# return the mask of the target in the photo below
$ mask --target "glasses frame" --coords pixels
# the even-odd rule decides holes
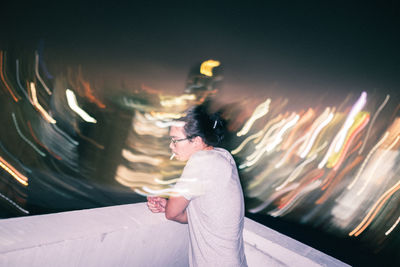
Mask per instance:
[[[175,145],[179,142],[191,139],[187,137],[188,138],[176,139],[171,138],[171,142]]]

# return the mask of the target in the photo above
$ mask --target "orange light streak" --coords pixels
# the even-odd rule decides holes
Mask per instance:
[[[357,237],[359,235],[370,225],[372,221],[376,216],[379,211],[385,203],[394,193],[400,189],[400,182],[399,180],[396,184],[389,189],[383,194],[381,196],[361,222],[354,230],[349,233],[349,237],[353,235]]]
[[[98,143],[94,140],[88,137],[83,135],[80,131],[76,125],[74,125],[74,129],[77,134],[83,139],[84,139],[89,142],[95,146],[100,149],[104,149],[104,146]]]
[[[322,169],[313,169],[315,170],[311,171],[309,176],[313,177],[311,178],[305,182],[293,192],[284,198],[290,198],[285,202],[283,203],[278,206],[278,209],[282,209],[288,205],[294,200],[296,199],[296,198],[306,186],[310,184],[310,183],[319,179],[324,175],[325,171]],[[305,177],[304,180],[307,180]]]
[[[93,91],[91,87],[89,82],[85,81],[83,77],[81,67],[79,67],[78,71],[78,75],[77,79],[79,80],[83,87],[85,96],[89,99],[89,101],[95,104],[100,108],[103,109],[107,106],[94,96]]]
[[[62,158],[61,157],[57,155],[49,149],[43,144],[41,143],[34,133],[34,132],[29,121],[27,122],[29,130],[32,136],[36,143],[37,143],[47,151],[54,157],[58,160],[62,160]]]
[[[17,180],[20,183],[25,186],[28,186],[28,178],[23,175],[18,171],[10,164],[5,160],[1,157],[0,158],[0,167],[1,167]]]
[[[1,79],[9,92],[16,103],[17,102],[21,99],[20,98],[17,94],[16,96],[13,91],[7,83],[3,73],[3,52],[4,51],[0,50],[0,75]]]
[[[331,181],[335,176],[337,173],[337,171],[336,170],[332,170],[327,176],[324,180],[322,184],[323,184],[322,188],[320,189],[323,191],[328,187],[331,182]],[[316,204],[318,204],[317,202]]]
[[[324,190],[329,186],[328,190],[314,203],[318,205],[321,204],[327,200],[331,195],[334,190],[336,185],[340,183],[346,173],[348,172],[361,162],[363,158],[362,156],[358,156],[352,163],[347,165],[339,174],[335,179],[331,179],[331,181],[327,184],[324,185],[323,190]],[[334,176],[334,175],[335,174],[331,175]]]

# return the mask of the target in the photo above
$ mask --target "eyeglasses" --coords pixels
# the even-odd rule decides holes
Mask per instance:
[[[177,143],[185,140],[189,140],[189,138],[176,139],[172,139],[171,137],[171,142],[175,145]]]

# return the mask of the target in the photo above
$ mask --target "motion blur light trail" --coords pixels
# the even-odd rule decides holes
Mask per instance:
[[[72,90],[67,89],[66,92],[67,101],[70,108],[76,113],[85,121],[91,123],[97,123],[97,120],[92,117],[82,109],[79,106],[75,95]]]
[[[28,186],[28,178],[23,175],[19,172],[12,166],[1,157],[0,158],[0,167],[1,167],[5,170],[11,175],[20,183],[25,186]]]
[[[276,143],[276,139],[270,137],[282,130],[293,115],[282,113],[283,117],[278,120],[271,116],[264,119],[265,129],[262,124],[251,129],[238,148],[231,150],[238,160],[248,202],[248,211],[254,213],[267,213],[275,217],[282,216],[318,227],[341,236],[347,235],[357,237],[366,232],[365,240],[373,240],[374,236],[382,235],[387,236],[398,224],[398,213],[394,212],[399,204],[399,142],[400,136],[399,119],[376,122],[386,106],[386,117],[390,111],[388,107],[390,97],[389,94],[374,112],[373,105],[369,105],[369,110],[365,109],[367,105],[367,95],[364,91],[347,114],[342,111],[346,107],[327,107],[319,116],[316,112],[308,122],[300,128],[292,125],[284,134],[280,135],[281,142]],[[259,149],[269,152],[257,157],[257,161],[251,162]],[[253,147],[250,140],[258,141]],[[370,116],[373,112],[374,116],[371,123]],[[291,143],[285,143],[291,137]],[[377,219],[385,215],[385,219]],[[299,123],[301,119],[292,122]],[[296,129],[296,133],[290,132]]]
[[[1,49],[0,51],[0,77],[4,85],[12,97],[15,102],[17,102],[20,100],[20,96],[13,90],[12,89],[8,83],[7,83],[4,72],[5,72],[4,62],[5,60],[4,52]]]
[[[356,98],[349,96],[337,106],[315,103],[300,110],[290,110],[289,98],[273,99],[266,96],[261,100],[223,105],[212,98],[219,88],[221,63],[214,60],[199,66],[198,73],[189,74],[187,85],[181,95],[168,95],[145,86],[129,89],[113,88],[105,93],[84,78],[81,67],[75,73],[69,69],[68,74],[42,75],[44,63],[38,53],[34,53],[34,69],[18,60],[8,60],[1,51],[0,62],[1,86],[4,92],[0,99],[2,110],[0,118],[3,126],[15,125],[0,133],[0,206],[9,213],[1,215],[7,217],[144,201],[143,196],[152,195],[168,196],[175,193],[174,186],[186,163],[171,159],[169,128],[179,118],[183,116],[188,107],[207,101],[224,116],[230,131],[225,145],[235,157],[243,185],[248,213],[266,214],[304,224],[340,237],[356,239],[375,251],[386,249],[390,255],[399,259],[398,248],[400,185],[400,124],[398,98],[387,95],[360,93]]]

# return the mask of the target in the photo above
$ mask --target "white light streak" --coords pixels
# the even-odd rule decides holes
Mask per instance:
[[[7,201],[8,202],[22,212],[26,214],[30,214],[28,213],[30,212],[24,209],[16,203],[10,199],[6,196],[1,193],[0,192],[0,197]]]
[[[21,138],[33,148],[37,153],[43,157],[44,157],[47,155],[39,149],[29,140],[23,135],[19,127],[14,113],[12,113],[12,118],[15,125],[17,131]]]
[[[151,189],[145,186],[142,187],[142,188],[145,192],[157,195],[159,195],[167,193],[179,193],[177,194],[187,193],[188,191],[188,189],[187,189],[169,188],[157,190]]]
[[[362,92],[361,96],[360,97],[354,105],[346,119],[345,123],[344,124],[337,137],[339,139],[337,139],[334,152],[338,153],[343,145],[346,136],[348,131],[352,125],[354,121],[354,118],[361,109],[365,106],[366,102],[366,98],[367,96],[366,92]]]
[[[275,168],[277,168],[281,167],[286,160],[287,158],[296,147],[299,143],[303,142],[310,134],[311,133],[307,133],[300,138],[295,141],[286,152],[282,158],[275,166]]]
[[[399,216],[396,222],[392,225],[390,229],[386,232],[385,233],[386,236],[390,234],[395,228],[399,223],[400,221],[400,216]]]
[[[352,182],[348,185],[347,189],[350,190],[354,185],[357,181],[359,179],[360,175],[364,169],[369,160],[372,155],[379,147],[385,140],[389,135],[389,132],[385,132],[384,136],[381,139],[371,150],[368,154],[361,166],[357,173],[357,174]]]
[[[267,99],[267,100],[259,105],[254,111],[252,115],[247,121],[243,127],[237,134],[238,137],[243,135],[247,134],[250,129],[255,121],[260,118],[267,114],[269,110],[269,106],[271,101],[271,99]]]
[[[316,138],[322,129],[329,124],[332,120],[334,116],[333,113],[329,113],[329,114],[327,118],[321,123],[319,124],[313,132],[309,140],[303,144],[306,145],[303,151],[300,155],[301,158],[305,158],[310,151],[314,143]],[[320,118],[323,116],[325,114],[322,114]],[[326,110],[329,112],[329,108]]]
[[[374,162],[375,169],[379,166],[381,166],[380,162],[383,160],[386,155],[396,144],[399,141],[400,137],[400,136],[397,136],[395,140],[385,151],[379,159]],[[357,195],[361,195],[361,194],[365,189],[370,181],[373,173],[374,174],[376,173],[372,171],[369,174],[369,176],[365,183],[364,183],[362,187],[357,193]]]
[[[280,186],[276,187],[276,189],[274,190],[278,191],[282,189],[284,187],[290,182],[291,182],[296,179],[301,172],[304,168],[305,166],[311,162],[316,159],[317,155],[318,154],[314,154],[313,156],[307,159],[295,168],[295,169],[290,175]]]
[[[372,120],[367,131],[367,133],[364,139],[363,144],[358,153],[360,155],[364,149],[366,145],[366,142],[368,138],[372,127],[376,119],[388,101],[390,97],[390,95],[386,95],[386,97],[382,104],[380,106],[377,111],[374,115]]]
[[[78,106],[77,100],[75,95],[72,90],[67,89],[66,92],[67,101],[70,108],[76,113],[85,121],[91,123],[97,123],[97,120],[88,114],[82,109]]]
[[[39,56],[36,50],[35,52],[35,72],[36,76],[46,91],[49,95],[52,95],[52,93],[48,87],[46,85],[42,79],[39,74]]]

